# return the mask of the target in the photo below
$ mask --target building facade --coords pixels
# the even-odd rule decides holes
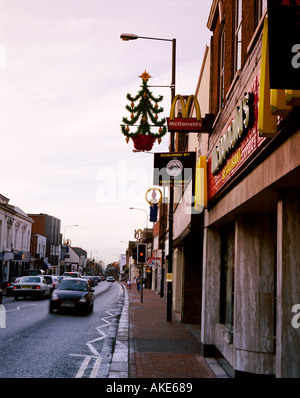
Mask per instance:
[[[35,221],[32,228],[32,234],[39,234],[45,236],[47,239],[45,260],[48,271],[56,275],[60,274],[59,273],[60,262],[61,252],[61,239],[62,239],[60,231],[61,227],[61,220],[54,217],[46,214],[41,213],[39,214],[32,214],[28,215]]]
[[[30,246],[31,232],[33,220],[24,212],[19,208],[9,204],[9,199],[0,194],[0,282],[5,289],[7,283],[11,280],[12,277],[23,275],[25,270],[30,269]]]
[[[207,26],[212,32],[211,46],[210,113],[217,115],[209,138],[207,155],[208,201],[204,214],[203,262],[201,338],[204,355],[210,355],[216,348],[228,362],[234,375],[249,374],[282,377],[300,377],[300,340],[299,325],[293,322],[295,306],[299,301],[300,270],[299,266],[300,252],[300,153],[299,92],[292,92],[290,100],[278,101],[288,90],[270,90],[268,83],[267,11],[266,1],[248,0],[221,1],[213,0]]]

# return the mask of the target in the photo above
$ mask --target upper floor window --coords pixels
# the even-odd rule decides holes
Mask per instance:
[[[255,25],[256,27],[259,23],[267,8],[267,0],[256,0],[256,16]]]
[[[241,69],[241,63],[242,41],[242,0],[235,0],[234,19],[234,74],[239,70]]]
[[[220,110],[225,107],[224,106],[225,93],[224,76],[225,56],[225,34],[224,23],[223,25],[220,32],[219,55],[219,93],[218,110]]]

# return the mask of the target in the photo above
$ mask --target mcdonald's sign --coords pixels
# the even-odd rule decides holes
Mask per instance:
[[[170,132],[177,132],[181,131],[194,132],[201,132],[203,129],[203,123],[204,119],[201,117],[201,113],[199,103],[195,95],[191,95],[187,98],[186,103],[182,95],[177,95],[174,99],[171,106],[170,116],[171,117],[167,118],[168,130]],[[182,117],[175,117],[175,108],[177,101],[180,101],[182,110]],[[189,112],[193,102],[195,108],[196,114],[196,118],[189,118]]]

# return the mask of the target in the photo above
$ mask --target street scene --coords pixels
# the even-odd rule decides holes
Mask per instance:
[[[103,392],[142,395],[146,393],[191,392],[205,384],[216,386],[253,379],[275,386],[278,380],[300,380],[300,4],[300,0],[153,0],[149,1],[93,0],[0,0],[0,378],[8,384],[14,380],[53,380],[98,383]]]
[[[124,299],[124,294],[122,286],[104,281],[93,288],[95,297],[93,311],[90,315],[82,314],[74,314],[71,308],[66,307],[62,313],[49,313],[50,302],[47,298],[43,300],[28,298],[16,300],[12,297],[4,297],[3,302],[6,315],[6,328],[1,329],[0,342],[1,357],[3,361],[0,371],[0,378],[107,378],[109,375],[118,327],[120,315],[122,311]]]

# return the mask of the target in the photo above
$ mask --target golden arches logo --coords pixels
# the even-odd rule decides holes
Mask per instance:
[[[189,112],[192,104],[193,102],[195,107],[196,113],[196,119],[197,121],[201,121],[201,113],[199,104],[198,100],[195,95],[190,95],[185,104],[185,101],[182,95],[176,95],[172,103],[170,113],[170,120],[174,120],[175,118],[175,108],[177,101],[180,101],[182,109],[182,118],[185,119],[189,118]]]

